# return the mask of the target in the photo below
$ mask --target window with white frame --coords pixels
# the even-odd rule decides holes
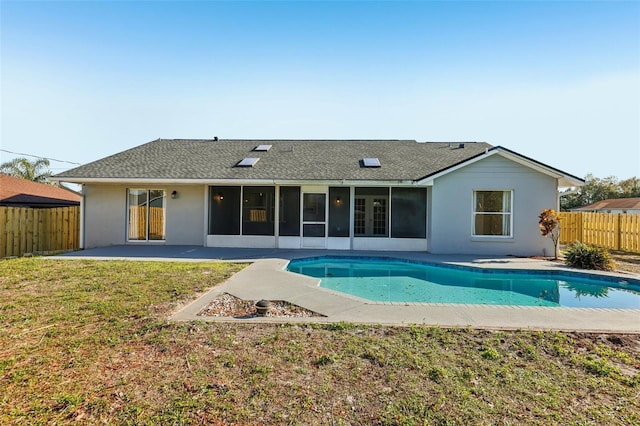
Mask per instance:
[[[473,225],[473,236],[487,236],[512,237],[512,191],[508,190],[494,191],[478,190],[473,193],[474,198]]]

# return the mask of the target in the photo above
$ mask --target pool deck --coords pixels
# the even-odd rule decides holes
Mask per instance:
[[[628,273],[606,273],[573,269],[556,262],[528,258],[508,257],[489,257],[462,255],[436,255],[420,252],[357,251],[208,248],[193,246],[137,246],[129,245],[91,249],[64,254],[54,257],[60,259],[109,259],[194,262],[215,261],[249,262],[251,265],[202,295],[196,300],[180,309],[169,318],[174,321],[222,321],[242,323],[350,322],[368,324],[401,325],[422,324],[446,327],[465,327],[499,329],[521,329],[635,333],[640,333],[640,309],[613,309],[442,304],[396,303],[377,303],[321,288],[317,279],[284,271],[290,259],[333,255],[347,256],[399,258],[434,263],[444,263],[481,268],[584,272],[590,275],[612,275],[625,279],[640,279],[640,275]],[[247,300],[284,300],[325,316],[306,318],[260,317],[244,318],[200,316],[196,314],[223,292]]]

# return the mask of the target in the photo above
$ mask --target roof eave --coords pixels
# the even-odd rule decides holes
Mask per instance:
[[[365,180],[343,179],[256,179],[186,179],[148,178],[96,178],[64,177],[55,177],[55,181],[79,184],[143,185],[204,185],[225,184],[248,185],[341,185],[348,186],[352,185],[371,186],[418,186],[421,184],[413,180],[405,180],[401,179],[391,180]]]

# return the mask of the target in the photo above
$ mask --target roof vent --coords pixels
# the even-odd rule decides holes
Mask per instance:
[[[465,148],[465,144],[464,143],[460,143],[458,147],[460,149],[461,149]]]
[[[381,164],[378,158],[372,157],[368,158],[363,158],[362,161],[363,166],[367,168],[377,168],[381,167]]]
[[[260,152],[264,152],[269,151],[269,150],[272,146],[273,145],[262,144],[257,146],[253,149],[253,151]]]
[[[218,141],[218,139],[219,141],[218,136],[216,136],[212,139],[215,141]]]
[[[253,167],[259,160],[259,158],[255,158],[250,157],[246,158],[245,158],[237,163],[234,167]]]

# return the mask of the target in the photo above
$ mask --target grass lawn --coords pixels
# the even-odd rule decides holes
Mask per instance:
[[[508,332],[414,326],[405,328],[346,324],[318,325],[265,325],[234,323],[167,323],[166,318],[178,304],[221,282],[243,266],[234,264],[97,261],[59,261],[42,258],[0,260],[0,424],[363,424],[620,424],[640,424],[640,336],[520,331]]]

